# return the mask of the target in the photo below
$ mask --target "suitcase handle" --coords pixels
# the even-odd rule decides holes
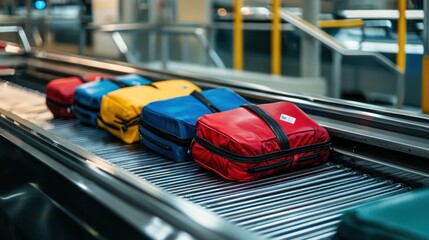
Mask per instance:
[[[270,128],[277,138],[279,142],[280,148],[281,150],[285,150],[290,148],[290,145],[289,140],[287,136],[280,125],[266,112],[261,108],[258,106],[254,104],[245,104],[241,106],[241,107],[245,108],[253,113],[265,122]]]
[[[115,84],[121,88],[129,87],[129,86],[119,81],[118,79],[114,78],[102,78],[101,80],[109,81]]]
[[[76,76],[84,83],[85,83],[89,82],[87,78],[83,76]]]
[[[208,108],[211,112],[215,113],[217,112],[221,112],[214,104],[199,92],[195,90],[190,94],[194,97]]]
[[[109,81],[117,85],[121,88],[131,87],[135,85],[132,85],[127,85],[123,83],[119,80],[118,79],[113,77],[114,78],[103,78],[100,80],[104,80]],[[150,86],[158,89],[158,87],[152,83],[148,84],[146,84],[136,85],[137,86]]]

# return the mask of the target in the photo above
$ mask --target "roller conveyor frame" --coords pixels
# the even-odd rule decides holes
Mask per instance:
[[[150,219],[159,218],[162,226],[169,226],[171,236],[187,236],[184,231],[198,239],[248,239],[262,237],[240,228],[244,223],[237,222],[237,218],[248,222],[248,229],[267,238],[299,238],[305,229],[310,232],[306,237],[324,237],[332,236],[338,220],[328,222],[342,213],[333,206],[316,208],[312,211],[320,213],[321,220],[304,212],[293,213],[293,204],[282,206],[285,210],[289,209],[291,219],[283,218],[284,227],[294,230],[279,237],[275,233],[283,230],[277,226],[270,228],[270,221],[265,222],[267,229],[252,223],[251,216],[229,213],[229,210],[212,204],[220,199],[210,198],[211,192],[207,192],[208,199],[196,199],[187,193],[188,199],[206,208],[213,208],[221,218],[155,187],[152,183],[166,189],[174,194],[192,192],[192,188],[182,189],[167,178],[168,172],[162,179],[155,176],[163,173],[157,172],[146,175],[147,181],[137,178],[138,173],[131,174],[96,156],[104,156],[100,153],[92,153],[74,145],[78,140],[71,138],[65,140],[55,135],[74,127],[73,122],[66,123],[58,132],[51,133],[4,110],[1,110],[0,135],[15,148],[25,152],[35,158],[46,172],[54,171],[58,176],[51,178],[66,181],[70,189],[77,188],[73,192],[77,199],[84,199],[88,195],[98,203],[99,212],[109,213],[113,222],[117,222],[119,229],[107,231],[105,225],[82,213],[74,220],[83,224],[86,220],[96,229],[102,229],[107,238],[151,236],[142,226],[150,226]],[[73,75],[88,71],[98,71],[115,74],[136,72],[156,80],[174,77],[190,79],[202,87],[228,86],[254,102],[266,102],[280,100],[286,100],[294,102],[328,129],[333,139],[335,152],[330,165],[320,167],[325,169],[338,168],[337,173],[354,175],[349,179],[371,177],[368,182],[374,179],[386,179],[389,185],[397,184],[398,192],[414,187],[428,186],[428,141],[429,119],[423,116],[409,116],[403,112],[343,101],[315,98],[283,93],[252,84],[230,82],[226,80],[206,79],[199,79],[170,72],[166,73],[134,68],[129,65],[114,62],[102,61],[72,56],[37,51],[31,56],[6,56],[8,59],[26,63],[33,70],[32,77],[42,78],[57,75]],[[336,182],[325,182],[322,178],[322,189],[327,190],[305,196],[317,198],[322,196],[326,203],[336,196],[339,200],[342,195],[329,194],[329,186],[335,186]],[[280,175],[248,184],[249,189],[266,194],[271,188],[264,188],[264,181],[269,182],[284,176]],[[71,203],[63,203],[51,191],[52,200],[75,214],[80,211]],[[349,192],[358,199],[371,198],[368,192],[378,194],[380,189],[370,189],[365,194],[357,190]],[[270,190],[286,199],[293,199],[291,192],[278,193],[275,186]],[[56,188],[55,184],[39,183],[45,193],[49,188]],[[224,184],[218,178],[207,179],[208,183]],[[245,195],[237,194],[233,197],[251,202]],[[293,181],[301,181],[293,174],[284,174]],[[148,152],[145,159],[150,159],[155,154]],[[356,184],[357,189],[364,191],[365,187]],[[231,224],[225,221],[226,217],[237,224]],[[174,171],[180,172],[181,166],[177,165]],[[303,188],[312,188],[303,181]],[[31,164],[25,161],[17,160],[21,164]],[[309,223],[319,224],[319,229]],[[133,145],[125,148],[140,148]],[[184,163],[182,167],[192,169]],[[225,201],[235,200],[225,197]],[[20,78],[10,81],[19,82]],[[257,209],[258,205],[249,205]],[[145,166],[134,166],[138,169]],[[256,188],[259,183],[262,189]],[[305,171],[296,174],[306,174]],[[40,175],[36,180],[41,181]],[[299,200],[299,195],[294,199]]]

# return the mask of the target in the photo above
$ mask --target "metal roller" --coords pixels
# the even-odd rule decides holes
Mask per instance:
[[[261,222],[276,216],[280,217],[285,214],[289,214],[306,212],[314,211],[318,209],[349,202],[350,201],[367,197],[380,193],[393,190],[391,186],[383,186],[383,184],[375,184],[368,187],[365,186],[354,189],[348,192],[339,193],[318,199],[318,200],[299,203],[272,209],[263,213],[258,212],[242,216],[232,217],[228,219],[235,222],[239,222],[239,225],[244,225]],[[399,188],[398,184],[396,187]]]
[[[290,205],[296,203],[307,202],[319,199],[323,197],[330,196],[331,194],[347,192],[351,189],[363,184],[370,184],[375,181],[371,179],[370,180],[357,182],[356,181],[351,184],[345,182],[341,182],[341,184],[331,184],[326,187],[322,186],[318,189],[316,191],[306,192],[298,194],[292,194],[289,192],[281,192],[277,194],[274,194],[264,198],[259,198],[257,202],[251,200],[249,201],[243,201],[241,205],[237,207],[230,206],[227,210],[227,212],[223,212],[215,211],[220,215],[224,217],[228,217],[237,216],[244,212],[253,211],[258,211],[258,209],[263,211],[267,210],[272,207],[278,207],[284,205]]]

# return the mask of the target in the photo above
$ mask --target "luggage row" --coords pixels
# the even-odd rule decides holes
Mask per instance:
[[[47,105],[55,117],[69,119],[76,118],[83,124],[94,127],[101,127],[128,144],[140,141],[150,149],[166,157],[178,162],[192,159],[202,167],[215,172],[225,179],[241,182],[254,180],[278,172],[317,165],[327,161],[330,151],[330,141],[328,132],[292,103],[280,102],[258,105],[252,104],[232,90],[225,88],[203,90],[188,80],[167,80],[153,82],[143,76],[132,74],[112,77],[100,74],[89,74],[84,77],[71,77],[53,80],[46,87]]]

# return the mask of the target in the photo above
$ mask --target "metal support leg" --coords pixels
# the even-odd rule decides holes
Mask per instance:
[[[24,48],[25,52],[27,53],[31,52],[31,47],[27,37],[23,28],[21,27],[17,27],[18,34],[20,38]]]
[[[32,25],[32,3],[34,3],[30,0],[26,0],[25,3],[26,11],[26,15],[24,29],[26,33],[31,33]]]
[[[405,93],[405,74],[403,73],[398,73],[397,76],[397,102],[396,104],[398,109],[402,108],[403,106],[404,97]]]
[[[43,40],[37,26],[33,28],[32,33],[32,37],[34,40],[36,46],[38,47],[42,47],[43,43]]]
[[[181,41],[181,45],[182,47],[181,51],[182,61],[187,63],[190,62],[190,37],[188,35],[184,35],[180,37]]]
[[[137,64],[137,62],[135,58],[132,53],[133,52],[130,52],[126,43],[122,37],[119,32],[113,32],[112,35],[112,37],[115,43],[120,51],[125,57],[128,63],[135,64]]]
[[[150,34],[149,32],[148,47],[148,61],[149,63],[153,61],[157,60],[156,57],[156,52],[158,48],[157,41],[157,40],[159,36],[157,32],[151,32]]]
[[[85,48],[87,35],[86,30],[86,24],[82,23],[80,23],[79,34],[78,52],[79,55],[84,55],[85,53]]]
[[[302,77],[320,77],[320,42],[304,33],[301,39],[301,54],[300,71]],[[303,19],[307,21],[317,27],[318,16],[320,12],[320,0],[303,0]]]
[[[342,60],[342,56],[340,53],[333,51],[332,54],[333,54],[332,69],[332,76],[331,85],[329,88],[329,96],[336,98],[340,98],[341,96],[342,83],[341,82],[341,70]]]
[[[167,69],[167,63],[169,59],[169,38],[167,34],[161,33],[161,61],[162,67],[163,69]]]
[[[214,50],[205,34],[205,32],[201,29],[197,29],[195,33],[198,40],[203,48],[207,53],[207,55],[216,67],[220,68],[225,69],[226,67],[222,60],[215,50]]]

